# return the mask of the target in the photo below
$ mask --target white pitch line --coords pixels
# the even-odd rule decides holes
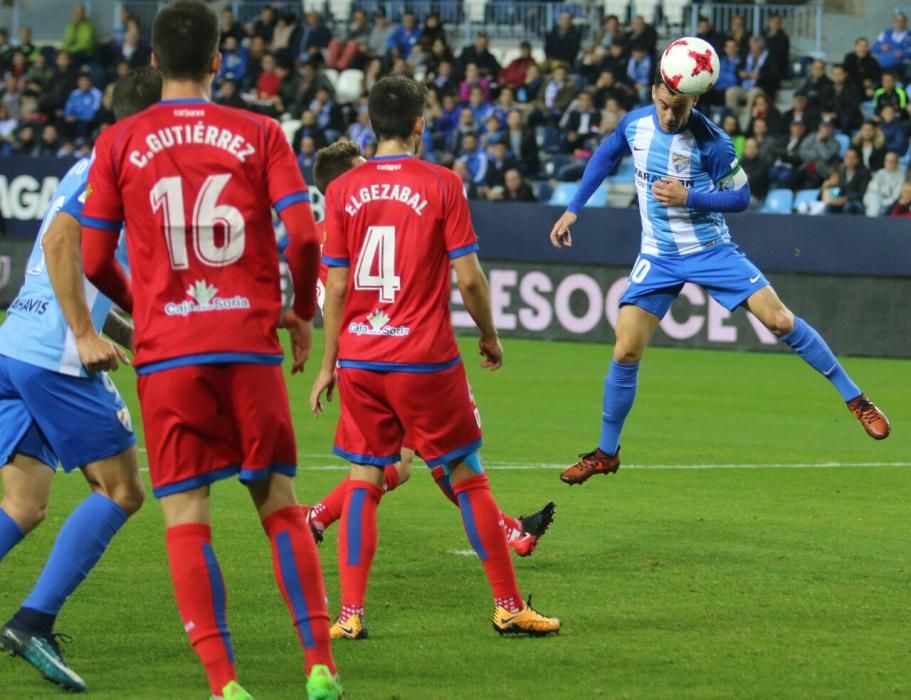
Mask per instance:
[[[740,469],[749,470],[772,469],[830,469],[911,467],[911,462],[859,462],[855,463],[835,462],[819,463],[761,464],[742,463],[738,464],[667,464],[649,465],[623,464],[621,468],[627,470],[735,470]],[[494,471],[548,471],[565,469],[567,465],[553,463],[517,464],[485,462]],[[349,466],[341,464],[326,464],[324,465],[307,465],[299,467],[302,472],[311,471],[345,472]],[[140,471],[147,472],[148,467],[142,467]]]

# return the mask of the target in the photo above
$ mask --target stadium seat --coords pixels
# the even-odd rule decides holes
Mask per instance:
[[[817,201],[819,198],[819,189],[805,189],[803,190],[799,190],[796,194],[793,201],[793,207],[795,211],[799,211],[800,205],[806,203]]]
[[[602,183],[593,194],[585,206],[588,207],[598,207],[600,208],[607,207],[608,203],[608,187],[607,183]]]
[[[553,189],[548,182],[531,182],[532,189],[538,202],[548,202],[553,193]]]
[[[301,126],[301,121],[296,119],[289,119],[279,123],[289,143],[292,143],[294,135]]]
[[[346,69],[340,73],[335,87],[336,91],[336,101],[342,104],[350,103],[355,101],[360,97],[362,89],[363,71],[356,69]]]
[[[578,188],[578,183],[574,182],[570,183],[560,183],[555,187],[548,203],[549,205],[554,206],[566,207],[572,199]],[[607,207],[608,187],[605,182],[595,191],[585,207]]]
[[[774,214],[790,214],[794,205],[794,193],[788,189],[774,189],[769,191],[760,211],[761,213]]]
[[[628,184],[634,182],[635,174],[635,164],[632,157],[626,157],[621,162],[615,173],[609,176],[606,180],[609,183],[624,183]]]
[[[338,79],[339,74],[338,70],[330,68],[326,68],[323,72],[325,76],[334,87]]]
[[[846,151],[850,145],[850,138],[847,134],[837,133],[834,136],[836,140],[839,144],[839,157],[843,157]]]
[[[511,47],[504,50],[502,58],[500,62],[501,66],[506,67],[513,61],[517,59],[521,56],[521,50],[517,47]]]
[[[874,115],[874,105],[872,100],[867,100],[860,103],[860,108],[864,119],[867,120],[871,119]]]
[[[903,155],[899,158],[899,163],[901,167],[907,168],[911,162],[911,147],[909,147],[909,150]]]

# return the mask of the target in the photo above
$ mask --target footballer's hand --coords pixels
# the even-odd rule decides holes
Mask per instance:
[[[653,184],[652,191],[658,202],[664,206],[685,207],[688,197],[688,191],[680,180],[672,178],[665,178]]]
[[[295,374],[303,371],[306,362],[309,357],[312,346],[312,321],[304,321],[293,312],[290,308],[283,311],[278,326],[287,330],[291,341],[293,362],[291,374]]]
[[[117,370],[120,364],[129,365],[130,363],[124,350],[118,346],[102,337],[93,330],[76,338],[76,345],[80,360],[88,372],[110,371]]]
[[[502,366],[503,360],[503,349],[498,337],[494,336],[493,338],[480,338],[479,343],[480,355],[484,358],[480,366],[487,369],[496,370]]]
[[[572,247],[572,242],[570,228],[577,220],[577,215],[566,210],[561,216],[554,225],[550,233],[550,241],[555,248],[560,248],[561,246]]]
[[[324,391],[326,392],[326,400],[331,402],[334,392],[337,380],[335,370],[331,370],[321,369],[313,385],[310,396],[310,406],[314,417],[318,417],[324,410],[321,400],[321,396]]]

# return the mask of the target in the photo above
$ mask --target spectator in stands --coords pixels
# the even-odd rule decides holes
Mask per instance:
[[[911,181],[905,181],[902,186],[900,194],[897,200],[888,212],[888,216],[893,217],[898,217],[911,218]]]
[[[18,49],[14,51],[12,56],[11,65],[8,72],[18,79],[24,79],[28,66],[28,61],[24,53]]]
[[[246,47],[239,45],[236,39],[233,35],[229,35],[223,42],[221,66],[218,76],[219,80],[229,80],[237,82],[242,82],[246,76],[248,57],[248,50]]]
[[[419,43],[419,47],[422,53],[426,54],[430,53],[435,42],[439,40],[446,47],[446,39],[445,30],[440,20],[439,14],[435,12],[430,12],[425,18],[421,31]]]
[[[519,108],[515,100],[515,94],[512,88],[504,86],[500,90],[500,92],[493,106],[493,113],[500,122],[501,127],[505,129],[508,115],[511,112]]]
[[[310,136],[306,136],[301,139],[297,159],[298,166],[305,181],[310,186],[314,186],[313,170],[315,165],[317,148],[314,138]]]
[[[316,123],[316,115],[312,112],[306,109],[300,116],[301,126],[297,129],[291,142],[295,148],[295,152],[300,152],[302,143],[305,138],[312,138],[316,150],[328,144],[325,135]]]
[[[504,135],[504,141],[513,155],[518,161],[520,169],[525,176],[534,176],[538,172],[540,165],[538,147],[534,132],[525,126],[523,116],[521,112],[514,110],[507,115],[507,129]]]
[[[774,154],[774,160],[770,172],[770,179],[773,186],[790,189],[795,189],[799,179],[802,162],[800,152],[801,145],[806,138],[806,125],[801,121],[794,121],[789,124],[788,137],[782,141]]]
[[[564,135],[564,145],[563,150],[567,153],[573,153],[579,149],[587,150],[592,152],[596,149],[600,132],[601,112],[594,106],[591,93],[583,90],[569,107],[560,121],[560,128]]]
[[[14,49],[9,40],[8,30],[4,28],[0,28],[0,73],[4,73],[8,69]]]
[[[709,98],[709,103],[713,105],[725,104],[730,110],[737,110],[744,92],[741,86],[740,69],[741,61],[736,40],[729,38],[724,40],[722,50],[719,54],[719,75],[710,93],[706,94],[704,98]]]
[[[17,155],[24,156],[30,156],[37,144],[34,127],[30,124],[25,124],[19,127],[14,145],[14,151]]]
[[[0,101],[0,142],[9,142],[13,139],[18,123],[17,119],[13,118],[10,114],[5,104]]]
[[[746,29],[746,25],[743,16],[739,15],[735,15],[731,17],[729,26],[728,37],[733,39],[736,43],[738,47],[738,52],[742,59],[746,58],[750,50],[750,37],[749,33]]]
[[[453,62],[448,60],[441,60],[432,71],[428,66],[428,71],[426,79],[430,88],[440,96],[449,94],[457,95],[459,91],[459,84],[456,82]]]
[[[726,39],[723,33],[717,31],[708,17],[700,15],[697,22],[697,30],[696,37],[705,41],[711,45],[720,56],[724,53],[726,53],[725,48]],[[739,56],[737,56],[737,63],[739,63]]]
[[[421,30],[417,25],[417,21],[413,12],[407,11],[403,15],[401,25],[394,29],[390,35],[387,44],[388,49],[392,58],[403,58],[407,60],[418,43],[421,35]]]
[[[487,188],[498,188],[502,189],[505,185],[505,174],[508,170],[517,168],[518,164],[516,160],[509,151],[506,142],[499,140],[492,144],[487,150],[488,160],[488,169],[485,183]]]
[[[393,58],[391,69],[390,67],[389,75],[393,77],[400,76],[409,78],[413,78],[413,69],[411,64],[405,59],[401,57]]]
[[[300,65],[298,70],[299,80],[297,94],[291,109],[292,116],[298,116],[310,108],[310,105],[316,97],[318,90],[323,89],[328,90],[330,94],[334,91],[331,83],[312,61]],[[317,148],[322,146],[317,138]]]
[[[273,53],[266,53],[262,59],[262,71],[258,77],[256,83],[256,95],[258,100],[263,101],[270,101],[279,94],[280,82],[280,78],[276,70],[276,61]]]
[[[876,114],[880,114],[885,105],[893,106],[903,119],[907,117],[906,109],[908,104],[908,100],[906,92],[898,83],[895,73],[887,71],[882,74],[882,83],[881,87],[875,90],[873,97],[874,110]]]
[[[331,30],[325,25],[319,12],[312,10],[306,14],[306,21],[301,31],[297,54],[302,59],[311,59],[322,60],[322,52],[328,49],[332,36]]]
[[[353,64],[356,57],[363,53],[369,39],[371,31],[366,12],[360,8],[355,8],[352,15],[352,19],[347,29],[344,40],[334,38],[330,40],[327,61],[329,67],[339,70],[344,70]]]
[[[795,94],[792,103],[792,109],[784,113],[783,118],[787,124],[796,121],[801,121],[805,123],[808,132],[815,131],[820,121],[820,114],[810,108],[808,98],[802,94]]]
[[[233,37],[238,46],[247,36],[242,26],[236,19],[233,11],[229,6],[222,11],[220,19],[220,40],[223,48],[225,42],[228,37]]]
[[[802,85],[798,88],[797,93],[806,96],[809,110],[818,113],[822,112],[825,106],[831,103],[834,92],[832,80],[826,74],[826,65],[824,61],[817,59],[811,64],[809,73]]]
[[[479,138],[479,145],[490,157],[493,145],[501,140],[501,124],[499,119],[495,114],[491,113],[483,119],[484,128]]]
[[[744,145],[746,138],[741,129],[738,117],[733,114],[727,114],[722,121],[722,128],[729,137],[734,147],[735,154],[739,159],[742,154]]]
[[[762,158],[756,138],[749,138],[744,140],[742,154],[739,158],[740,164],[749,179],[751,194],[751,207],[755,208],[761,205],[770,188],[769,162]]]
[[[746,92],[747,109],[749,110],[756,95],[762,92],[773,98],[777,92],[780,82],[780,75],[776,66],[768,60],[768,53],[763,39],[759,37],[753,37],[749,42],[749,51],[741,66],[739,73],[742,87]]]
[[[532,53],[531,45],[527,40],[520,43],[520,55],[515,59],[506,67],[501,69],[498,77],[501,84],[507,85],[513,88],[517,88],[524,83],[526,73],[529,66],[535,63]]]
[[[899,117],[894,107],[890,105],[885,105],[879,117],[879,126],[885,137],[885,146],[888,151],[892,151],[899,154],[900,157],[908,152],[909,144],[908,128],[906,123]]]
[[[608,100],[613,99],[617,100],[619,104],[625,107],[631,106],[634,100],[633,93],[626,84],[618,81],[612,70],[603,70],[600,74],[597,81],[594,86],[595,91],[593,96],[593,100],[596,108],[605,110]]]
[[[782,17],[777,13],[773,13],[768,16],[767,28],[763,35],[769,54],[769,59],[776,67],[778,75],[784,77],[790,73],[790,40],[782,25]]]
[[[802,141],[799,151],[801,162],[801,171],[796,189],[817,187],[833,173],[837,168],[840,147],[834,136],[834,120],[822,120],[814,136],[809,136]]]
[[[357,144],[362,151],[369,143],[375,142],[375,137],[370,124],[368,110],[366,104],[361,104],[357,112],[356,121],[350,125],[347,131],[347,135],[350,140]]]
[[[122,46],[115,52],[115,61],[126,61],[131,69],[139,68],[149,65],[151,54],[150,48],[146,45],[141,36],[138,23],[134,20],[130,20],[126,31],[124,37]]]
[[[873,174],[864,196],[864,205],[867,216],[881,216],[888,212],[898,198],[905,180],[905,175],[899,167],[898,155],[893,152],[887,152],[884,161],[884,166]]]
[[[26,58],[28,63],[31,63],[40,52],[38,48],[33,42],[31,26],[26,25],[22,25],[19,30],[18,35],[18,43],[17,47],[18,51],[22,52]]]
[[[387,17],[384,9],[380,6],[374,14],[372,26],[367,41],[367,51],[370,56],[385,56],[389,40],[393,30]]]
[[[269,5],[264,5],[261,9],[258,17],[253,24],[250,33],[252,37],[257,37],[261,38],[266,46],[270,44],[272,40],[277,19],[276,13],[273,7]]]
[[[246,92],[255,90],[256,82],[262,70],[262,60],[264,56],[268,51],[266,41],[260,36],[254,35],[249,41],[245,76],[241,84],[242,90]]]
[[[872,173],[877,171],[883,167],[886,151],[884,134],[872,120],[863,123],[859,131],[852,140],[852,144],[859,152],[862,164]]]
[[[368,94],[374,85],[384,76],[384,67],[383,60],[376,55],[368,60],[364,73],[362,88],[362,94]]]
[[[863,198],[871,177],[870,172],[863,166],[857,148],[849,147],[845,153],[842,164],[830,175],[822,185],[820,198],[826,205],[825,213],[834,214],[864,214]]]
[[[18,79],[11,73],[7,73],[4,77],[2,95],[0,102],[6,107],[7,111],[12,118],[18,121],[21,116],[21,108],[22,88]]]
[[[609,98],[606,103],[602,111],[601,132],[603,136],[607,136],[614,132],[622,118],[626,115],[627,111],[623,104],[619,102],[616,98]]]
[[[536,202],[537,200],[530,185],[526,183],[518,169],[514,168],[509,168],[504,175],[504,185],[502,189],[496,188],[489,190],[488,197],[489,201],[502,202]]]
[[[748,131],[751,135],[755,135],[754,122],[759,119],[764,120],[768,133],[774,136],[783,135],[786,131],[787,126],[791,120],[782,117],[775,105],[771,103],[766,94],[756,94],[750,114],[750,118]]]
[[[315,115],[317,127],[324,133],[327,141],[334,142],[346,127],[340,107],[333,100],[331,87],[323,85],[317,88],[314,98],[309,107],[309,111]]]
[[[215,103],[226,106],[243,109],[247,108],[247,104],[239,93],[238,84],[235,80],[227,79],[221,82],[215,97]]]
[[[633,50],[637,47],[643,48],[650,57],[654,57],[656,52],[658,38],[656,30],[645,21],[644,17],[640,15],[636,15],[632,20],[630,30],[627,39],[629,45]]]
[[[423,64],[426,70],[426,77],[432,79],[438,75],[440,64],[444,63],[448,63],[448,69],[446,73],[447,78],[454,82],[454,54],[444,39],[437,38],[423,57]]]
[[[303,29],[299,24],[297,15],[292,11],[282,11],[279,15],[273,33],[272,40],[269,44],[269,49],[279,61],[294,59],[302,45]]]
[[[555,125],[575,97],[576,89],[575,84],[570,80],[567,68],[561,64],[557,64],[543,91],[544,105],[548,115]]]
[[[482,76],[493,78],[499,74],[501,68],[497,60],[489,50],[489,40],[486,33],[480,32],[475,37],[473,44],[464,47],[456,62],[456,71],[457,77],[463,77],[469,63],[474,63]]]
[[[530,107],[538,101],[541,95],[544,82],[539,68],[536,63],[528,66],[524,83],[516,89],[516,98],[519,103]]]
[[[845,133],[850,133],[859,128],[863,120],[863,116],[859,107],[860,101],[860,94],[854,82],[850,80],[848,74],[843,65],[837,64],[832,67],[832,92],[829,103],[823,106],[823,115],[834,118],[838,125],[839,130]]]
[[[76,88],[70,95],[66,103],[63,114],[69,135],[76,138],[88,138],[96,124],[96,117],[101,107],[102,95],[101,91],[93,85],[90,72],[84,70],[79,75]]]
[[[459,93],[460,99],[464,102],[469,101],[473,89],[477,88],[480,90],[485,102],[490,99],[490,81],[487,77],[482,77],[477,65],[473,63],[469,63],[466,67],[464,77],[459,86]]]
[[[892,28],[884,30],[877,38],[872,48],[872,53],[883,70],[894,70],[903,72],[905,62],[911,60],[911,33],[908,29],[908,18],[904,12],[898,12],[894,15]]]
[[[37,96],[41,96],[51,81],[54,75],[54,68],[48,65],[47,59],[44,54],[39,52],[30,66],[26,76],[26,89]]]
[[[582,32],[574,25],[572,15],[565,11],[560,13],[557,23],[546,35],[544,45],[545,56],[548,62],[560,62],[571,66],[575,64],[581,47]]]
[[[462,147],[461,152],[456,162],[463,162],[467,167],[470,180],[479,186],[483,185],[486,181],[488,166],[488,159],[483,150],[479,147],[478,138],[474,133],[465,133],[462,138]]]
[[[452,166],[453,171],[462,178],[464,192],[467,199],[474,200],[478,198],[478,187],[472,179],[469,170],[467,162],[460,159],[455,161]]]
[[[32,155],[42,157],[56,157],[61,145],[58,131],[55,125],[51,124],[45,124],[41,131],[41,135],[38,142],[33,151]]]
[[[623,39],[623,34],[618,17],[614,14],[610,14],[605,18],[600,31],[593,42],[591,49],[599,47],[607,51],[613,43]]]
[[[39,100],[39,109],[50,119],[56,119],[62,112],[64,106],[70,94],[76,85],[78,71],[71,58],[69,52],[62,50],[57,53],[53,78],[45,85],[45,89]]]
[[[853,52],[846,54],[843,64],[849,78],[855,85],[862,100],[871,99],[876,85],[880,83],[882,69],[876,59],[871,55],[869,41],[864,36],[855,40]]]
[[[628,61],[626,74],[629,80],[634,86],[639,104],[647,104],[650,100],[653,73],[652,56],[643,45],[633,45],[631,55]]]
[[[75,62],[88,61],[94,52],[96,39],[94,26],[86,15],[85,6],[80,3],[73,7],[72,19],[66,26],[64,35],[61,45],[62,49],[72,54]]]
[[[115,69],[115,79],[108,83],[103,91],[102,102],[102,111],[111,116],[111,121],[113,121],[113,94],[116,81],[125,76],[130,72],[130,65],[125,61],[119,61]]]

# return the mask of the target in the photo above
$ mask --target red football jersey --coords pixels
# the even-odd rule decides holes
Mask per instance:
[[[433,369],[427,365],[446,365],[459,359],[450,317],[450,261],[479,249],[461,179],[453,171],[406,156],[377,157],[337,178],[327,189],[325,226],[328,234],[323,250],[323,261],[330,266],[350,266],[349,286],[339,340],[339,363],[344,366],[384,369]]]
[[[281,307],[279,262],[271,211],[309,200],[309,193],[283,132],[274,120],[249,112],[220,106],[204,100],[166,100],[105,130],[98,139],[83,212],[84,225],[115,231],[125,222],[133,292],[137,367],[190,363],[193,359],[263,361],[264,356],[282,356],[276,330]]]

